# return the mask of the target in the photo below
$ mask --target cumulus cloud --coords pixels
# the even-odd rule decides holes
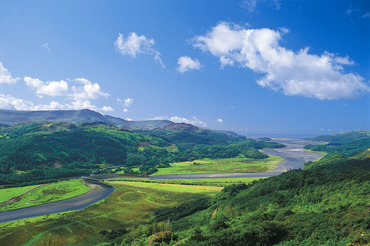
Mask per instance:
[[[216,122],[223,123],[223,119],[220,118],[216,120],[218,121]]]
[[[201,121],[196,118],[198,117],[193,116],[193,117],[189,119],[184,117],[174,116],[170,117],[166,116],[157,116],[151,119],[154,120],[169,120],[176,123],[184,123],[206,127],[207,124],[206,123]]]
[[[73,102],[63,104],[59,102],[53,100],[48,104],[36,104],[31,101],[18,98],[14,97],[10,95],[0,94],[0,108],[4,109],[21,110],[68,110],[89,109],[97,111],[114,111],[110,106],[104,106],[100,108],[94,105],[88,100],[82,101],[71,101]]]
[[[196,57],[194,60],[191,58],[187,56],[183,56],[179,58],[177,64],[178,64],[177,71],[180,71],[178,72],[183,73],[189,70],[199,70],[201,66],[201,65],[198,59]]]
[[[20,78],[19,77],[13,78],[10,72],[5,68],[1,62],[0,63],[0,84],[13,84],[17,82]]]
[[[119,35],[117,39],[114,44],[117,50],[120,54],[130,56],[133,58],[135,58],[137,54],[142,54],[151,55],[154,57],[155,61],[159,62],[164,69],[165,67],[161,59],[161,53],[156,50],[153,47],[155,43],[154,39],[145,37],[144,35],[139,36],[134,32],[132,32],[125,38],[123,34],[119,33]]]
[[[44,82],[36,78],[32,78],[27,76],[23,78],[27,86],[36,91],[36,95],[40,97],[44,95],[53,96],[61,96],[65,95],[68,91],[69,90],[67,82],[63,80],[59,81],[52,81],[44,83]]]
[[[282,34],[278,31],[266,28],[258,29],[244,29],[237,25],[223,22],[221,22],[205,35],[195,37],[193,41],[193,46],[202,50],[207,51],[220,59],[221,63],[221,67],[225,65],[226,60],[228,65],[236,63],[243,67],[248,68],[264,76],[256,81],[260,86],[270,88],[274,90],[282,90],[285,95],[297,95],[324,100],[328,100],[344,98],[352,98],[366,92],[370,91],[369,87],[361,76],[356,74],[343,72],[343,66],[353,64],[349,57],[340,57],[334,54],[327,52],[321,55],[309,54],[309,49],[305,48],[295,52],[279,45]]]
[[[71,92],[69,95],[76,100],[80,100],[95,99],[102,97],[106,98],[109,97],[109,94],[102,91],[99,84],[97,83],[93,83],[90,81],[84,78],[75,78],[77,79],[73,80],[77,82],[77,84],[72,86],[71,88]]]
[[[113,108],[109,106],[104,106],[100,108],[94,105],[90,100],[101,98],[108,98],[109,94],[102,91],[100,86],[98,83],[94,83],[84,78],[77,78],[73,80],[68,80],[68,82],[63,80],[57,81],[50,81],[44,82],[39,79],[25,76],[24,80],[27,86],[36,92],[36,95],[41,98],[44,96],[55,97],[64,97],[65,104],[63,104],[53,101],[47,105],[32,105],[28,103],[26,108],[30,110],[64,109],[88,109],[100,111],[113,111]]]

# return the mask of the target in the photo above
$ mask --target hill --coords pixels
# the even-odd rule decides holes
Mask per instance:
[[[319,136],[310,139],[316,141],[322,141],[327,142],[326,144],[312,145],[307,145],[303,148],[308,149],[315,151],[322,151],[324,152],[342,154],[346,156],[351,156],[364,151],[370,148],[370,130],[364,130],[360,131],[355,131],[344,133],[335,134],[330,136]]]
[[[306,170],[293,170],[274,177],[254,182],[249,185],[232,185],[225,188],[219,194],[212,198],[200,200],[176,207],[157,210],[153,225],[159,221],[172,221],[170,232],[161,232],[151,235],[144,230],[150,225],[143,225],[136,228],[128,234],[121,235],[114,240],[115,245],[133,245],[131,234],[136,235],[135,242],[148,243],[154,240],[159,243],[166,240],[164,235],[168,236],[169,245],[241,245],[245,246],[266,245],[346,245],[350,246],[359,245],[369,245],[369,236],[370,222],[368,215],[370,198],[369,194],[370,178],[370,150],[365,150],[359,153],[352,155],[342,153],[330,154],[316,162],[307,164]],[[360,140],[354,137],[350,142]]]
[[[101,122],[97,122],[77,124],[62,122],[34,122],[5,127],[0,127],[0,178],[0,185],[20,185],[33,183],[48,182],[60,178],[76,177],[77,176],[122,171],[126,174],[135,174],[148,175],[156,172],[158,167],[169,167],[169,163],[206,158],[232,158],[242,155],[246,157],[260,159],[269,157],[257,150],[265,147],[283,147],[283,145],[270,142],[257,141],[236,135],[223,133],[218,131],[207,130],[188,125],[184,128],[183,124],[170,123],[170,129],[165,130],[171,137],[154,133],[161,132],[164,128],[156,130],[145,130],[145,134],[130,131],[121,127]],[[185,143],[181,136],[188,136]],[[133,171],[134,166],[140,170]]]

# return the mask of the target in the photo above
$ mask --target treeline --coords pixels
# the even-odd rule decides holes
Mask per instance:
[[[313,168],[309,170],[294,170],[275,177],[255,182],[249,185],[233,185],[225,188],[213,198],[200,200],[172,208],[163,208],[157,211],[156,217],[151,224],[143,225],[111,240],[115,244],[133,245],[133,239],[136,245],[158,245],[152,243],[150,239],[166,232],[166,241],[158,239],[157,243],[163,245],[241,245],[246,246],[269,245],[367,245],[369,241],[367,232],[370,227],[370,220],[366,215],[368,211],[370,171],[368,159],[347,159],[347,161],[326,167]],[[171,225],[164,229],[152,230],[159,221],[171,221]]]

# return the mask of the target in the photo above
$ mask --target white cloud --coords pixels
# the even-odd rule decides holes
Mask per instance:
[[[0,94],[0,108],[5,109],[6,109],[27,110],[33,106],[33,104],[32,102],[17,98],[14,97],[10,95]]]
[[[199,120],[194,116],[193,117],[189,119],[184,117],[174,116],[170,117],[166,116],[157,116],[155,117],[154,117],[150,120],[169,120],[176,123],[184,123],[206,127],[207,124],[206,123]]]
[[[125,107],[123,110],[124,113],[129,112],[128,107],[130,107],[133,102],[133,99],[131,98],[127,98],[123,100],[119,98],[117,98],[117,103],[118,103]]]
[[[161,59],[161,53],[156,50],[153,47],[155,43],[154,39],[150,38],[150,39],[145,37],[144,35],[138,36],[135,32],[131,32],[126,39],[120,32],[117,39],[114,44],[118,52],[123,55],[127,55],[133,57],[131,58],[135,58],[137,54],[143,54],[150,55],[154,56],[155,61],[159,62],[164,69],[165,67]]]
[[[180,71],[178,72],[183,73],[189,70],[199,70],[201,66],[201,65],[198,59],[196,57],[194,60],[191,58],[187,56],[183,56],[179,58],[177,64],[178,64],[177,71]]]
[[[44,83],[44,82],[36,78],[36,79],[27,76],[23,78],[27,86],[35,90],[37,96],[42,97],[43,95],[54,96],[65,96],[68,91],[69,90],[67,82],[63,80],[59,81],[52,81]]]
[[[223,123],[223,119],[220,118],[216,120],[218,121],[216,122]]]
[[[94,99],[102,97],[106,98],[110,96],[109,94],[102,91],[101,90],[100,85],[97,83],[93,83],[90,81],[84,78],[76,78],[74,81],[78,82],[77,85],[72,86],[71,89],[72,93],[69,95],[76,100],[90,99]]]
[[[133,99],[132,98],[128,98],[124,100],[124,106],[129,107],[131,107],[129,106],[133,103]]]
[[[12,84],[16,83],[20,78],[19,77],[13,78],[10,72],[5,68],[1,62],[0,63],[0,84],[6,84],[4,83]]]
[[[226,66],[228,65],[232,66],[234,65],[234,61],[224,56],[222,56],[219,58],[220,64],[221,69],[222,69]]]
[[[124,120],[129,121],[133,121],[133,119],[131,118],[127,118]]]
[[[298,95],[313,98],[333,100],[331,99],[350,98],[355,97],[362,93],[369,92],[370,89],[361,76],[356,74],[343,72],[343,65],[349,65],[353,64],[349,57],[340,57],[334,54],[327,52],[321,55],[308,54],[308,47],[295,52],[279,45],[279,41],[281,38],[281,32],[266,28],[260,29],[243,29],[237,25],[223,22],[220,23],[204,36],[198,36],[194,38],[193,46],[204,51],[208,51],[215,56],[220,57],[221,67],[226,64],[221,62],[221,59],[241,65],[265,76],[257,80],[257,83],[263,87],[268,87],[275,90],[282,90],[285,95]]]
[[[27,86],[36,91],[36,95],[41,98],[45,95],[52,97],[63,96],[66,103],[62,104],[55,101],[53,101],[48,105],[32,105],[27,108],[30,109],[38,110],[55,109],[71,109],[75,110],[82,109],[89,109],[99,111],[113,111],[113,108],[109,106],[104,106],[100,108],[94,105],[90,100],[101,98],[108,98],[109,94],[102,91],[98,83],[94,83],[84,78],[77,78],[68,82],[63,80],[59,81],[54,81],[44,82],[39,79],[35,78],[28,77],[24,77],[24,80]]]
[[[50,51],[49,44],[45,42],[45,43],[40,46],[44,48],[48,51]]]
[[[32,101],[25,100],[18,98],[16,98],[10,95],[0,94],[0,108],[4,109],[23,110],[72,110],[85,109],[85,108],[97,111],[114,111],[110,106],[104,106],[101,108],[96,107],[96,106],[91,104],[91,102],[87,101],[74,101],[70,103],[62,104],[58,102],[53,100],[48,104],[39,104],[35,105]]]

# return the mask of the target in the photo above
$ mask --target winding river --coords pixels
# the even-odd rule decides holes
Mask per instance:
[[[91,185],[92,189],[88,192],[82,195],[68,199],[56,202],[20,209],[8,211],[0,213],[0,223],[23,219],[33,217],[46,215],[50,214],[70,211],[75,210],[80,210],[107,197],[112,194],[115,189],[113,187],[99,183],[95,181],[89,180],[85,180]]]
[[[306,140],[292,139],[273,139],[273,141],[281,143],[287,146],[287,147],[276,149],[264,149],[263,152],[267,154],[279,156],[284,158],[284,161],[280,162],[273,171],[258,173],[212,173],[196,174],[174,175],[163,175],[151,176],[148,178],[152,180],[159,179],[193,179],[216,178],[227,178],[250,177],[268,177],[278,175],[290,169],[304,168],[304,162],[313,161],[321,157],[321,155],[305,152],[303,146],[307,144],[318,144]],[[105,185],[95,181],[89,180],[93,188],[88,192],[82,195],[69,199],[37,206],[4,212],[0,213],[0,223],[56,213],[65,212],[75,210],[80,210],[109,196],[115,190],[112,186]]]
[[[152,180],[161,179],[194,179],[217,178],[230,178],[263,177],[269,177],[278,175],[291,169],[295,169],[304,168],[304,163],[309,161],[313,161],[323,156],[315,153],[304,152],[303,146],[310,144],[317,144],[320,142],[314,142],[306,140],[282,138],[277,139],[272,139],[272,141],[280,143],[287,146],[283,148],[273,149],[265,149],[262,151],[266,154],[278,156],[284,158],[284,161],[278,163],[277,167],[273,171],[256,173],[210,173],[192,174],[170,175],[159,175],[151,176],[148,178]]]

